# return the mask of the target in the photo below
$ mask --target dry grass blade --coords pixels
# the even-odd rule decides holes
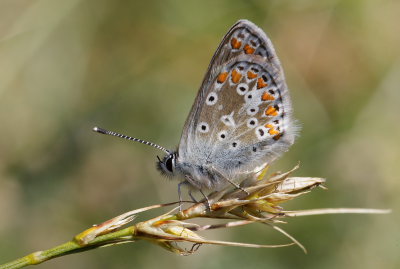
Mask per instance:
[[[0,265],[0,269],[20,268],[30,264],[37,264],[53,258],[106,246],[145,240],[162,247],[167,250],[180,255],[191,255],[202,245],[207,244],[242,247],[259,248],[275,248],[296,245],[306,253],[305,247],[291,235],[275,224],[285,223],[283,219],[289,217],[328,214],[343,214],[347,213],[366,214],[388,214],[390,210],[350,208],[334,208],[291,211],[284,210],[281,206],[284,202],[291,200],[308,193],[317,186],[321,187],[325,180],[321,178],[301,177],[289,177],[298,165],[288,172],[284,173],[276,173],[269,177],[249,180],[245,188],[248,193],[235,189],[228,189],[210,194],[211,210],[202,202],[191,205],[183,211],[176,212],[177,207],[152,219],[132,224],[137,214],[150,210],[178,204],[178,202],[154,205],[130,211],[94,226],[75,236],[74,240],[48,250],[33,253],[10,263]],[[211,240],[205,238],[195,232],[242,226],[252,223],[259,223],[266,224],[290,239],[293,243],[283,244],[257,244]],[[235,220],[225,223],[209,224],[201,226],[187,221],[198,218],[221,219]],[[179,246],[182,242],[194,244],[189,251]],[[259,174],[264,175],[265,170]]]
[[[297,211],[282,211],[284,212],[286,216],[294,217],[303,216],[319,215],[332,214],[387,214],[391,213],[391,209],[379,209],[357,208],[324,208],[322,209],[301,210]]]

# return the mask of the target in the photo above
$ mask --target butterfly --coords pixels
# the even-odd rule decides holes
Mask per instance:
[[[100,133],[112,135],[143,143],[163,150],[166,154],[162,159],[158,158],[157,166],[163,175],[181,180],[178,186],[178,192],[180,198],[180,188],[183,184],[201,192],[206,191],[218,191],[230,184],[240,188],[239,183],[244,179],[257,176],[265,167],[286,152],[294,142],[298,129],[292,117],[292,107],[282,67],[270,40],[264,32],[253,23],[247,20],[239,20],[229,30],[218,47],[211,61],[188,117],[184,125],[179,145],[177,151],[171,151],[153,143],[123,135],[96,127],[93,129]]]

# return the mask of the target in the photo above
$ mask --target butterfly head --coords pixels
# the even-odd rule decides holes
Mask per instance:
[[[167,153],[161,160],[157,155],[158,160],[157,163],[157,167],[158,169],[161,173],[162,174],[168,177],[173,177],[175,174],[176,162],[177,156],[176,152],[169,152],[171,153]]]

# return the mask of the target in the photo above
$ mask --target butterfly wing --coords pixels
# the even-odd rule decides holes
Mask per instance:
[[[226,34],[213,57],[195,101],[184,127],[178,151],[179,158],[185,162],[211,168],[230,178],[234,178],[241,174],[256,173],[261,167],[277,158],[294,142],[295,130],[291,114],[291,103],[282,68],[271,42],[264,32],[254,24],[246,20],[239,20]]]

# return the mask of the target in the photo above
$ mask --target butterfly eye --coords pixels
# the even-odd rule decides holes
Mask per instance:
[[[165,162],[165,166],[168,171],[172,173],[173,171],[173,159],[174,157],[172,156],[168,158]]]
[[[157,167],[163,175],[169,177],[174,175],[175,165],[175,161],[176,157],[177,157],[175,153],[169,153],[169,154],[165,156],[162,160],[157,156],[158,160],[157,165]]]

